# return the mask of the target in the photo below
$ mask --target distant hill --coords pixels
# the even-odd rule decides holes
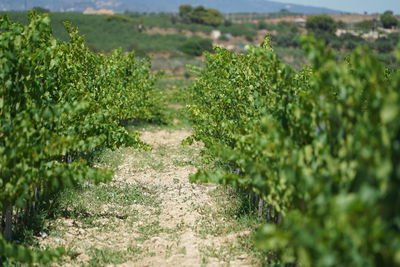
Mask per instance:
[[[1,0],[0,5],[0,10],[17,10],[30,9],[35,6],[40,6],[55,11],[74,11],[81,12],[88,8],[96,9],[103,8],[111,9],[117,12],[122,12],[126,10],[140,12],[177,12],[179,5],[183,4],[200,5],[217,9],[225,13],[251,12],[262,13],[266,13],[277,12],[283,9],[296,13],[311,14],[324,13],[328,14],[343,13],[340,11],[320,7],[316,7],[292,4],[288,4],[265,0]]]

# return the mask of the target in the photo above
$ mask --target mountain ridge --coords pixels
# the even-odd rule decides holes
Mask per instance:
[[[171,0],[167,1],[159,0],[28,0],[3,0],[0,4],[0,10],[19,10],[30,9],[36,6],[44,7],[53,11],[72,11],[81,12],[88,8],[96,9],[103,8],[111,9],[117,12],[123,12],[127,10],[137,12],[159,12],[174,13],[178,11],[178,7],[183,4],[200,5],[217,9],[224,13],[266,13],[277,12],[284,9],[294,13],[311,14],[327,13],[325,14],[344,13],[340,11],[326,8],[278,2],[266,0]]]

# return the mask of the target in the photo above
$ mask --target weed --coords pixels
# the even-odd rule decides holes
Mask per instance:
[[[116,251],[109,248],[98,249],[97,248],[93,248],[89,249],[88,253],[91,257],[89,264],[89,266],[103,266],[107,264],[121,264],[125,262],[126,251]]]
[[[164,229],[159,225],[161,224],[157,221],[154,221],[147,224],[139,226],[138,230],[140,237],[136,239],[138,242],[142,242],[151,238],[160,233],[164,231]]]

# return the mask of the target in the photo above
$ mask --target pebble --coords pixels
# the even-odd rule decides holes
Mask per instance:
[[[42,232],[39,232],[40,237],[44,238],[48,237],[48,234],[46,232],[40,231]]]

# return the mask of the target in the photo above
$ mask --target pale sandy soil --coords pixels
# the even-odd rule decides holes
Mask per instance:
[[[70,250],[69,256],[65,257],[62,266],[104,265],[109,266],[254,266],[255,262],[251,255],[241,248],[239,240],[248,237],[250,230],[244,227],[236,229],[231,227],[236,223],[231,221],[221,212],[223,208],[215,199],[215,192],[223,192],[216,185],[191,184],[188,178],[190,174],[195,173],[199,157],[200,145],[184,147],[180,143],[191,134],[190,130],[183,129],[177,130],[161,129],[142,132],[142,140],[154,147],[151,152],[143,152],[131,149],[122,149],[116,153],[122,160],[110,185],[104,185],[105,191],[111,186],[115,189],[133,187],[140,190],[148,200],[123,205],[117,202],[102,203],[87,201],[85,208],[88,214],[96,215],[94,221],[89,224],[73,218],[60,218],[51,223],[53,231],[46,237],[39,240],[43,247],[53,247],[61,245]],[[82,194],[82,199],[88,199]]]

